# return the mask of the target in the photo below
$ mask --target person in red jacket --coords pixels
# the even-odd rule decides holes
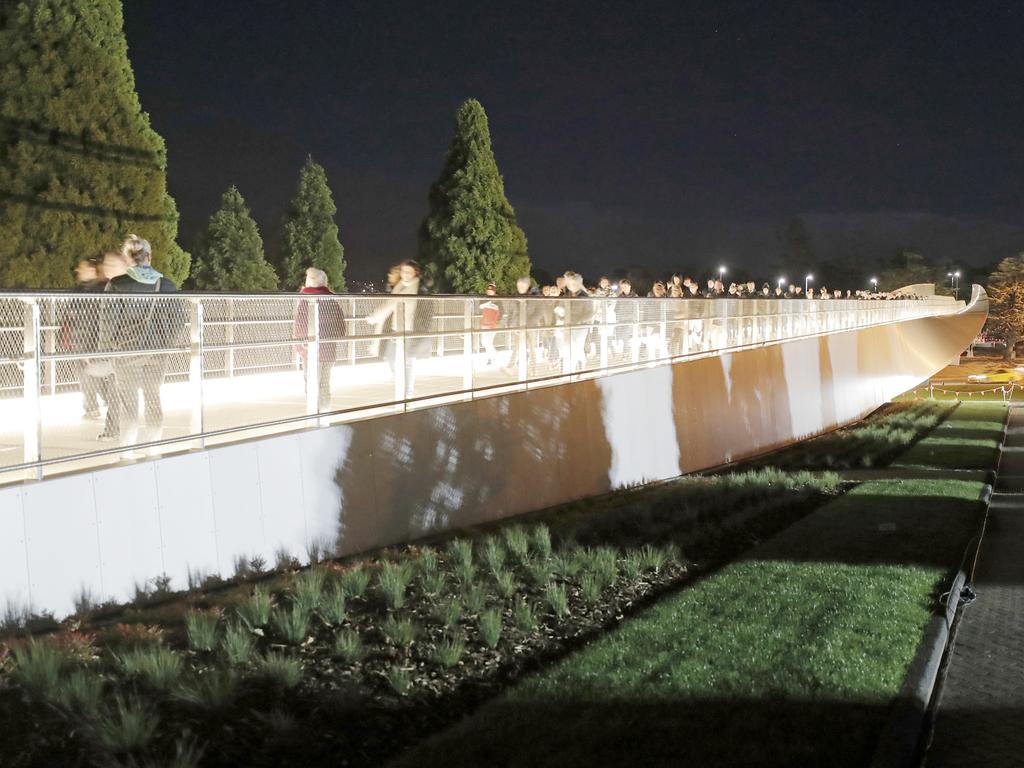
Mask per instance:
[[[496,362],[497,356],[495,345],[495,339],[501,316],[501,309],[493,297],[496,297],[497,289],[495,283],[489,283],[486,288],[486,296],[489,298],[480,304],[480,310],[481,314],[480,323],[481,332],[480,336],[481,342],[486,354],[486,360],[485,364],[489,365]]]
[[[295,316],[293,338],[311,341],[312,337],[309,326],[309,314],[312,310],[314,300],[319,303],[318,404],[318,411],[324,411],[329,409],[331,397],[330,386],[331,370],[337,358],[337,339],[346,336],[346,324],[341,302],[335,299],[308,299],[299,301]],[[334,296],[328,285],[328,279],[326,273],[319,269],[311,267],[306,270],[305,286],[300,289],[299,294],[317,296],[321,295]],[[308,344],[297,344],[297,351],[305,364]]]

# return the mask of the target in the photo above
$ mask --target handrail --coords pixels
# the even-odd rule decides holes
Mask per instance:
[[[100,464],[113,457],[135,458],[140,450],[178,449],[256,430],[321,424],[370,414],[559,383],[842,330],[963,311],[964,302],[945,297],[899,300],[656,299],[438,296],[249,294],[118,294],[51,292],[0,292],[0,480],[41,478],[44,472]],[[163,416],[146,402],[147,428],[129,414],[140,390],[163,400]],[[106,426],[82,420],[81,408],[109,401]],[[122,420],[118,444],[94,443],[100,428],[109,429],[111,414]],[[501,313],[498,321],[480,311],[483,301],[493,301]],[[134,332],[135,343],[122,344],[126,331]]]

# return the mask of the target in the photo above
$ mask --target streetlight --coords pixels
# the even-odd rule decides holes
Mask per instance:
[[[877,292],[877,286],[878,282],[877,278],[872,277],[869,282],[872,284],[873,288],[873,292]]]
[[[805,295],[808,294],[808,288],[809,282],[813,281],[814,278],[812,274],[807,274],[805,277]]]
[[[959,285],[959,281],[961,274],[959,269],[952,274],[955,280],[954,295],[955,299],[958,299]]]
[[[777,282],[777,286],[780,290],[784,284],[786,284],[787,281],[785,277],[780,277]]]
[[[719,274],[719,279],[721,282],[726,272],[727,271],[725,266],[719,266],[718,270]]]

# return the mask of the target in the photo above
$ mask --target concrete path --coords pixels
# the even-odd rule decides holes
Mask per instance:
[[[955,636],[946,676],[940,691],[931,743],[923,763],[930,768],[946,768],[1024,765],[1024,407],[1010,410],[1006,439],[1000,462],[996,486],[973,580],[978,601],[965,607]]]

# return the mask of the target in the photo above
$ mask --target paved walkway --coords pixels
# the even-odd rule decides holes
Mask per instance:
[[[964,608],[938,703],[932,743],[924,759],[927,768],[947,768],[1024,765],[1024,408],[1013,408],[1010,412],[1007,434],[990,511],[973,581],[978,597],[975,603]]]

